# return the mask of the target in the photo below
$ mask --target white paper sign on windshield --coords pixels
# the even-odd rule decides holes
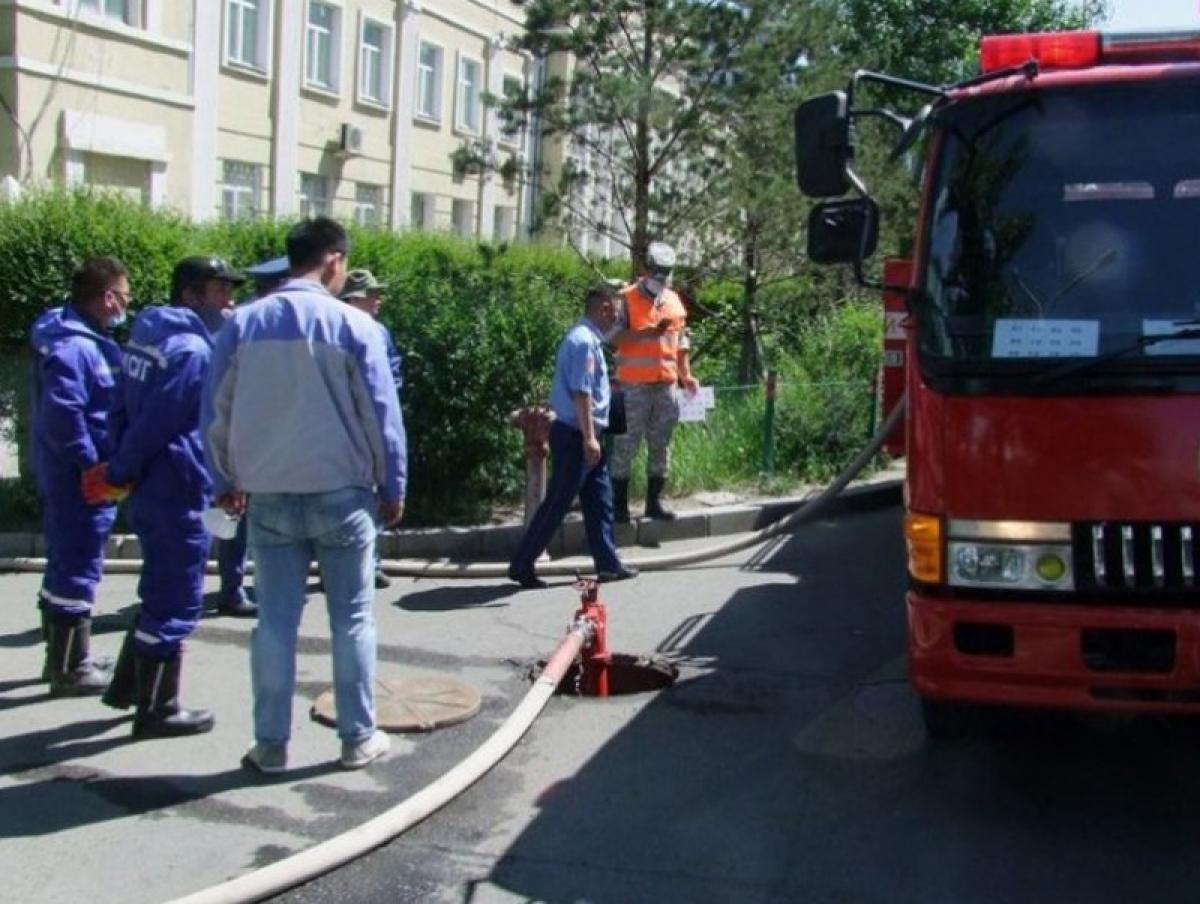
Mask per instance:
[[[1146,346],[1143,352],[1147,355],[1200,355],[1200,339],[1179,339],[1162,341]],[[1196,326],[1181,326],[1176,320],[1143,320],[1142,327],[1142,336],[1163,335],[1169,335],[1183,330],[1196,329]]]
[[[992,358],[1027,358],[1094,357],[1098,352],[1099,321],[1094,320],[1014,319],[998,319],[995,323]]]

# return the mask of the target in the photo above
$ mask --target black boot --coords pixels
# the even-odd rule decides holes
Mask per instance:
[[[93,696],[104,692],[111,677],[111,667],[103,667],[89,657],[91,620],[89,616],[49,613],[47,617],[48,623],[47,655],[49,667],[50,697]]]
[[[677,518],[675,514],[662,506],[661,497],[665,482],[665,477],[648,477],[647,494],[645,513],[646,518],[671,521]]]
[[[39,602],[39,610],[42,636],[43,642],[46,648],[46,653],[41,678],[41,682],[49,682],[51,674],[50,653],[49,638],[50,640],[49,622],[49,618],[43,605]]]
[[[215,721],[211,712],[201,709],[191,710],[180,707],[178,700],[181,663],[181,654],[166,660],[155,660],[135,653],[137,693],[137,709],[133,724],[133,737],[138,738],[173,737],[203,733],[212,730]]]
[[[125,637],[117,659],[110,684],[102,697],[102,703],[116,709],[124,710],[137,704],[137,682],[134,641],[134,632],[131,628]]]
[[[613,489],[613,501],[614,523],[625,524],[631,522],[631,517],[628,506],[629,479],[614,479],[612,483]]]

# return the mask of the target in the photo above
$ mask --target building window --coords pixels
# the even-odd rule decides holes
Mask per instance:
[[[455,125],[459,130],[477,134],[481,127],[481,96],[482,64],[478,61],[461,55],[458,60]]]
[[[461,237],[470,238],[475,235],[474,203],[466,200],[456,199],[452,201],[452,227],[455,234]]]
[[[327,177],[314,174],[301,173],[299,197],[300,207],[300,215],[305,218],[330,215],[330,202],[329,181]]]
[[[339,87],[341,12],[340,7],[318,0],[309,0],[306,30],[305,63],[305,85],[329,91],[337,91]]]
[[[493,238],[495,242],[509,242],[514,237],[515,209],[510,206],[497,206],[494,211]]]
[[[260,212],[259,205],[262,180],[262,167],[255,164],[232,160],[223,160],[222,164],[221,199],[221,214],[223,219],[228,220],[255,218]]]
[[[443,52],[441,48],[427,42],[422,42],[420,46],[418,65],[417,115],[434,121],[441,120]]]
[[[76,8],[81,13],[86,13],[116,20],[124,24],[133,25],[138,25],[137,8],[139,4],[131,0],[76,0]]]
[[[434,210],[434,201],[433,196],[423,193],[413,192],[411,199],[409,224],[412,229],[429,229],[432,225]]]
[[[359,76],[359,100],[370,103],[386,106],[390,103],[390,94],[393,29],[378,21],[363,16],[360,35]]]
[[[523,143],[523,124],[521,114],[515,111],[500,108],[498,117],[500,126],[500,141],[514,147],[520,147]],[[513,99],[522,97],[524,93],[524,80],[516,75],[505,75],[503,81],[503,94],[506,99]]]
[[[268,52],[267,42],[269,30],[266,18],[268,4],[263,0],[226,0],[226,62],[265,71]]]
[[[372,227],[381,225],[382,220],[383,198],[384,191],[382,186],[363,183],[357,183],[356,190],[354,220],[358,225]]]

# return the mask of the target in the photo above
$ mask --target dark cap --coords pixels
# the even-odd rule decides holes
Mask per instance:
[[[261,262],[245,269],[245,275],[256,281],[265,281],[281,279],[290,275],[290,268],[288,256],[284,255]]]
[[[237,285],[245,282],[245,277],[231,268],[227,262],[221,258],[213,256],[192,256],[179,261],[173,270],[171,294],[173,300],[177,300],[183,288],[195,285],[214,278]]]
[[[347,273],[343,289],[339,297],[343,300],[365,297],[370,294],[379,292],[386,288],[386,284],[379,283],[371,272],[365,269],[355,269]]]

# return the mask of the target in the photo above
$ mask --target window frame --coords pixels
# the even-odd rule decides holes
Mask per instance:
[[[459,50],[456,55],[454,104],[455,102],[454,121],[454,132],[470,136],[482,136],[483,120],[483,109],[482,98],[484,91],[485,70],[483,60]],[[463,74],[465,64],[473,64],[477,67],[478,81],[475,86],[475,107],[478,123],[473,127],[464,121],[463,116],[465,106],[462,89],[464,85]]]
[[[335,190],[330,176],[319,173],[305,172],[300,172],[297,193],[297,204],[299,213],[302,218],[310,218],[318,216],[332,216],[333,203]],[[305,192],[305,178],[319,180],[323,186],[323,209],[318,211],[313,209],[313,195]]]
[[[497,108],[496,116],[498,143],[503,146],[520,152],[525,150],[527,127],[524,123],[510,133],[504,128],[502,113]],[[501,97],[507,97],[506,87],[509,82],[517,82],[523,91],[526,90],[526,80],[524,74],[505,71],[502,77],[502,90]]]
[[[384,20],[360,10],[359,19],[359,28],[356,81],[356,99],[358,103],[390,110],[392,103],[392,87],[396,44],[394,25]],[[383,44],[379,52],[380,97],[369,96],[364,89],[364,80],[366,73],[366,58],[367,45],[365,39],[368,26],[377,26],[383,32]]]
[[[332,95],[340,95],[342,78],[342,49],[344,29],[344,8],[340,0],[307,0],[305,7],[302,84],[305,89]],[[332,11],[332,22],[328,30],[329,50],[329,69],[330,83],[326,84],[311,77],[310,68],[313,64],[311,37],[314,32],[322,29],[312,24],[312,13],[314,6],[324,7]]]
[[[378,183],[355,182],[355,191],[354,209],[352,218],[355,223],[362,227],[382,228],[385,224],[385,187]],[[375,202],[369,205],[360,198],[360,189],[370,189],[377,193]],[[365,218],[359,215],[366,209],[374,210],[374,222],[367,222]]]
[[[64,0],[68,10],[72,15],[83,16],[93,20],[108,22],[117,22],[128,27],[139,28],[145,27],[145,12],[143,8],[143,0],[119,0],[123,6],[123,13],[119,15],[113,15],[107,11],[107,4],[110,0]],[[93,10],[90,6],[84,6],[85,3],[96,3],[98,8]]]
[[[257,28],[255,52],[258,59],[252,62],[235,57],[230,53],[230,41],[233,19],[231,12],[232,4],[243,5],[248,0],[225,0],[223,5],[222,40],[222,62],[225,67],[239,71],[265,75],[270,75],[271,65],[273,6],[272,0],[254,0],[257,20]]]
[[[440,124],[443,118],[446,47],[429,39],[419,38],[415,63],[417,67],[416,88],[416,101],[414,105],[414,119],[428,123]],[[426,46],[437,52],[437,65],[432,74],[433,88],[433,102],[434,108],[432,112],[425,112],[421,107],[424,95],[422,88],[422,51]]]
[[[226,168],[227,164],[236,164],[250,168],[253,176],[253,185],[248,189],[252,194],[252,204],[249,219],[256,219],[263,213],[262,200],[263,178],[265,169],[264,165],[248,161],[229,158],[220,158],[221,168],[221,177],[218,186],[221,195],[220,204],[221,221],[236,221],[243,218],[235,214],[231,217],[226,216],[226,208],[225,197],[227,190],[232,191],[236,198],[247,191],[246,187],[234,184],[228,180]],[[234,208],[238,206],[235,199]]]

